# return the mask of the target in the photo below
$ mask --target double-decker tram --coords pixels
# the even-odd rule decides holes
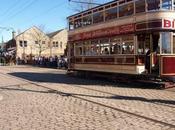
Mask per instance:
[[[69,26],[68,39],[68,59],[69,63],[68,68],[70,70],[84,72],[100,72],[113,74],[115,75],[119,74],[119,76],[124,75],[140,77],[147,77],[149,78],[154,77],[158,77],[163,80],[166,79],[165,77],[171,77],[175,76],[175,0],[116,0],[93,8],[73,15],[68,17]]]

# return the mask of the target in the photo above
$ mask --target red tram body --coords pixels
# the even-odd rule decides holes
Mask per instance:
[[[69,63],[68,68],[69,70],[78,71],[86,71],[103,72],[119,74],[140,75],[155,75],[158,77],[171,76],[175,76],[175,0],[116,0],[93,8],[68,17],[69,26],[68,39],[68,59]]]

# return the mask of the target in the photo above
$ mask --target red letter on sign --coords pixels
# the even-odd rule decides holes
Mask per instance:
[[[171,26],[171,21],[169,20],[164,20],[164,27],[166,28],[170,28]]]
[[[173,19],[172,24],[172,28],[175,28],[175,21]]]

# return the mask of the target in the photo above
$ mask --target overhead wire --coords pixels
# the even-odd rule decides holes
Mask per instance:
[[[22,0],[18,0],[14,1],[14,2],[11,6],[1,13],[1,17],[8,15],[7,14],[11,12],[18,6],[21,1]],[[18,5],[17,3],[18,1]]]
[[[9,18],[10,16],[10,20],[11,20],[18,15],[24,12],[24,10],[25,10],[31,6],[37,1],[39,0],[33,0],[29,2],[24,6],[22,7],[24,8],[22,8],[13,14],[8,17],[5,18]],[[5,22],[7,21],[3,20],[1,21],[0,22],[0,23]]]
[[[43,16],[43,14],[48,14],[49,13],[56,9],[57,8],[63,6],[63,4],[66,2],[62,2],[62,3],[57,4],[51,7],[37,15],[25,21],[28,21],[26,22],[30,21],[30,22],[34,20]],[[23,22],[25,22],[24,20]],[[44,16],[45,16],[46,15],[44,15]]]

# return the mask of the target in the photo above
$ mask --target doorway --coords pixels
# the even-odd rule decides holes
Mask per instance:
[[[156,32],[152,32],[154,33],[144,33],[137,35],[138,50],[138,54],[140,55],[144,55],[145,57],[145,67],[146,73],[152,74],[150,73],[155,73],[159,72],[159,61],[158,61],[159,59],[157,54],[161,53],[160,52],[160,33]]]

